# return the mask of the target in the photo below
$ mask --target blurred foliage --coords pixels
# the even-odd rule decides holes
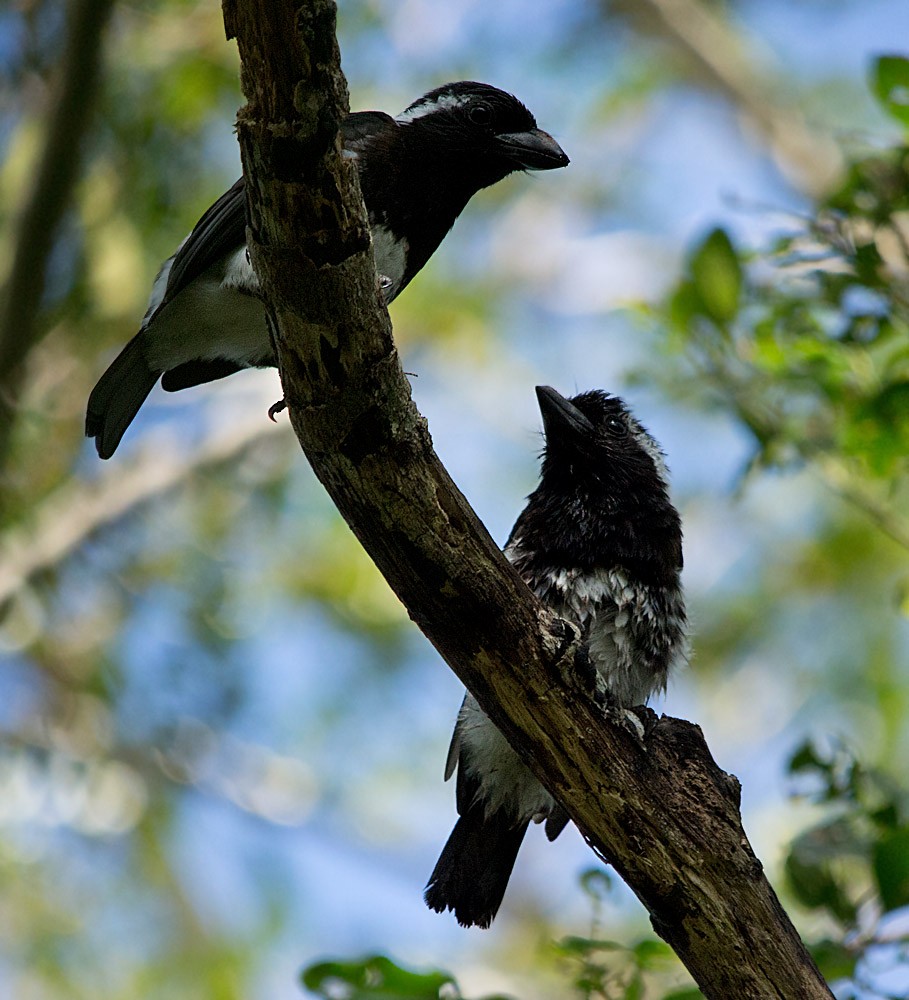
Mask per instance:
[[[709,404],[730,410],[752,435],[752,456],[745,474],[752,479],[759,470],[807,467],[869,519],[904,551],[894,565],[905,571],[905,550],[909,548],[909,160],[909,146],[899,145],[860,157],[850,165],[842,185],[821,202],[800,230],[780,237],[769,253],[744,252],[723,228],[711,231],[690,253],[683,278],[658,316],[668,327],[690,377],[686,382],[660,380],[668,392],[701,392]],[[815,785],[809,800],[825,807],[826,818],[795,837],[784,863],[790,891],[799,904],[826,918],[825,934],[808,940],[825,977],[840,984],[842,997],[903,997],[909,977],[909,798],[903,770],[866,767],[841,748],[824,754],[806,742],[791,757],[790,773]],[[875,61],[871,85],[885,109],[905,124],[909,60],[888,55]],[[860,569],[867,555],[867,530],[858,529],[852,542],[842,533],[823,544],[826,573],[837,558],[859,588],[865,583]],[[890,683],[880,693],[905,705],[905,695],[892,685],[899,650],[891,648],[878,657]],[[896,707],[890,731],[902,729],[905,712]],[[869,635],[866,657],[875,660],[874,642]],[[905,615],[905,590],[894,596]],[[796,582],[807,584],[803,569]]]
[[[754,437],[753,467],[786,467],[801,460],[812,463],[830,484],[865,509],[900,543],[909,546],[909,523],[904,518],[909,452],[909,298],[909,147],[901,146],[854,163],[845,184],[818,208],[818,214],[801,233],[780,238],[773,257],[756,257],[736,249],[727,233],[717,228],[689,255],[688,276],[675,291],[664,315],[700,389],[733,411]]]
[[[566,965],[575,995],[586,1000],[642,1000],[659,997],[663,1000],[690,1000],[701,996],[700,991],[692,987],[673,987],[666,993],[667,984],[689,978],[670,947],[662,941],[648,936],[626,943],[603,938],[600,933],[603,906],[613,887],[612,877],[604,869],[594,868],[582,873],[579,884],[590,901],[592,910],[591,928],[589,936],[568,935],[555,943],[556,953]]]
[[[372,956],[358,961],[327,961],[312,965],[302,975],[303,984],[311,993],[326,1000],[462,1000],[462,995],[455,982],[448,974],[439,971],[420,973],[403,968],[384,956]],[[490,995],[483,1000],[507,1000]]]
[[[440,972],[418,973],[402,968],[384,956],[373,956],[357,961],[327,961],[315,964],[306,969],[302,976],[303,985],[315,995],[330,1000],[365,1000],[369,998],[395,1000],[410,998],[417,1000],[436,1000],[442,994],[456,998],[460,995],[451,976]]]
[[[573,995],[584,1000],[644,1000],[658,997],[662,1000],[697,1000],[702,994],[694,987],[673,987],[666,993],[666,984],[688,978],[672,949],[663,942],[648,936],[627,944],[599,937],[599,929],[604,902],[613,890],[613,879],[605,869],[593,868],[582,873],[578,883],[590,903],[592,911],[590,934],[586,936],[569,935],[555,942],[552,949],[557,962],[563,968]],[[374,956],[362,960],[321,962],[308,967],[301,979],[310,993],[328,1000],[461,1000],[462,994],[451,976],[444,972],[415,973],[402,968],[386,956]],[[509,1000],[496,994],[483,1000]]]
[[[0,529],[0,992],[27,999],[295,996],[294,970],[313,959],[307,933],[360,923],[365,869],[419,897],[411,866],[429,859],[425,832],[444,751],[438,682],[404,613],[304,467],[290,438],[263,419],[280,390],[276,379],[241,376],[207,390],[152,399],[118,459],[103,468],[82,447],[84,400],[106,361],[133,332],[157,267],[240,168],[230,126],[239,100],[236,49],[225,43],[218,5],[185,0],[132,0],[119,4],[107,47],[107,75],[75,202],[48,265],[46,293],[6,468]],[[815,726],[851,732],[856,758],[804,748],[792,759],[795,778],[813,782],[811,823],[786,850],[787,895],[824,970],[848,996],[887,996],[887,975],[904,961],[908,826],[904,767],[909,745],[905,620],[909,607],[907,468],[909,437],[909,153],[872,115],[860,89],[836,74],[804,82],[783,71],[764,94],[712,76],[654,15],[660,5],[578,3],[535,42],[474,24],[456,60],[437,63],[439,6],[414,34],[403,19],[427,17],[425,4],[344,3],[342,47],[358,92],[390,105],[384,78],[403,101],[447,77],[487,77],[530,64],[556,130],[573,128],[572,169],[552,187],[523,177],[479,196],[433,264],[395,306],[396,334],[420,374],[464,364],[474,380],[489,379],[500,411],[554,359],[583,358],[566,377],[598,384],[603,322],[572,356],[572,316],[584,303],[556,302],[550,236],[558,249],[616,226],[635,226],[644,130],[697,89],[755,121],[769,162],[783,164],[774,98],[839,124],[844,109],[873,135],[849,156],[842,179],[782,232],[769,251],[748,249],[726,219],[696,244],[665,307],[649,307],[656,329],[640,335],[648,380],[683,413],[727,421],[750,442],[735,533],[753,547],[692,598],[697,620],[694,711],[750,748],[780,734],[789,748]],[[420,940],[421,961],[485,972],[523,995],[686,1000],[697,995],[677,963],[600,871],[581,878],[592,920],[587,934],[551,919],[551,885],[515,885],[491,935],[472,937],[460,956]],[[0,229],[8,248],[40,144],[63,32],[63,0],[30,0],[1,10]],[[461,996],[451,975],[413,972],[383,956],[308,965],[302,983],[323,997]],[[869,85],[894,130],[906,129],[907,60],[891,54],[874,62]],[[772,487],[794,481],[809,513],[781,538]],[[716,496],[685,497],[689,540],[724,516]],[[490,210],[520,233],[491,253]],[[345,923],[309,898],[329,878]],[[520,493],[495,455],[504,488],[500,505],[516,512]],[[806,470],[846,506],[802,486]],[[492,429],[505,419],[494,409],[480,415]],[[533,459],[527,434],[515,448]],[[751,50],[741,33],[739,67]]]
[[[888,112],[905,125],[909,125],[909,61],[903,56],[883,56],[875,61],[872,76],[874,92]]]
[[[842,745],[821,749],[807,742],[793,753],[789,769],[802,789],[799,794],[817,805],[824,818],[795,837],[785,861],[788,885],[798,903],[814,913],[824,930],[808,940],[813,954],[828,981],[842,985],[840,996],[897,1000],[905,994],[901,986],[893,993],[886,984],[904,982],[909,968],[909,791],[884,772],[863,766]]]

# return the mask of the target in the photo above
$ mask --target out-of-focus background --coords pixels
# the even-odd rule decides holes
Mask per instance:
[[[106,365],[137,328],[156,268],[240,170],[232,123],[240,100],[236,46],[225,42],[219,4],[172,0],[121,0],[72,46],[66,41],[92,4],[21,0],[0,8],[0,278],[7,282],[0,317],[0,477],[0,995],[31,1000],[202,997],[284,1000],[304,995],[299,972],[321,960],[383,955],[408,968],[450,971],[467,997],[497,992],[523,998],[696,996],[682,969],[652,938],[644,910],[623,886],[603,875],[573,827],[553,845],[532,828],[493,929],[466,931],[422,905],[422,888],[454,820],[454,789],[441,778],[461,687],[413,625],[325,498],[286,424],[265,415],[281,392],[276,372],[250,372],[171,396],[156,388],[113,459],[103,464],[81,435],[86,397]],[[435,257],[391,310],[400,351],[440,456],[495,538],[502,542],[536,479],[540,421],[532,387],[545,382],[566,393],[598,386],[622,394],[665,448],[684,525],[694,658],[655,708],[700,723],[719,764],[742,779],[745,826],[778,891],[842,997],[905,997],[909,840],[905,799],[909,725],[909,533],[906,454],[909,447],[909,158],[909,73],[897,47],[909,38],[909,7],[901,0],[561,0],[541,6],[512,1],[344,0],[338,30],[353,109],[398,110],[449,79],[479,79],[517,93],[573,159],[566,171],[514,177],[475,198]],[[368,996],[382,969],[357,994],[341,964],[309,973],[327,997]],[[53,116],[63,76],[75,82],[77,114]],[[96,105],[78,75],[100,59]],[[42,171],[50,126],[58,139],[53,171]]]

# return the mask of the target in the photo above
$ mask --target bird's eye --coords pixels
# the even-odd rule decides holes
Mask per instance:
[[[469,120],[474,124],[482,126],[490,124],[492,120],[492,112],[488,105],[484,104],[475,104],[469,109],[468,114]]]
[[[617,417],[607,419],[606,426],[607,431],[614,437],[624,437],[628,432],[628,427],[624,421]]]

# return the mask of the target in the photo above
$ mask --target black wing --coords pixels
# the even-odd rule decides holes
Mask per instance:
[[[246,212],[245,183],[242,177],[204,213],[174,257],[162,305],[166,304],[205,270],[229,252],[237,250],[246,242]],[[342,123],[341,130],[345,148],[357,154],[378,137],[383,135],[392,136],[396,134],[398,126],[392,117],[381,112],[368,112],[351,113]]]
[[[246,205],[244,180],[242,177],[204,213],[174,257],[162,305],[174,298],[178,293],[210,266],[230,251],[239,249],[246,241]]]
[[[345,149],[355,154],[359,154],[372,143],[375,139],[384,135],[390,139],[397,135],[399,126],[391,116],[382,112],[370,111],[350,113],[341,124],[341,133]]]
[[[248,366],[225,359],[217,358],[209,360],[198,360],[184,363],[164,372],[161,381],[162,387],[170,393],[223,378],[243,370]],[[253,364],[252,367],[266,367],[275,365],[273,356],[261,359],[261,364]]]

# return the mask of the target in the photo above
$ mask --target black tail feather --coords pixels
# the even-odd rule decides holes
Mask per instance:
[[[90,395],[87,408],[85,431],[87,437],[94,438],[99,456],[104,459],[109,458],[115,451],[123,435],[159,378],[160,372],[153,371],[145,360],[140,333],[128,343],[102,376]]]
[[[438,912],[452,910],[461,926],[489,927],[501,904],[520,847],[528,826],[528,820],[515,826],[502,811],[487,818],[481,805],[468,810],[457,822],[430,877],[424,896],[427,906]]]

